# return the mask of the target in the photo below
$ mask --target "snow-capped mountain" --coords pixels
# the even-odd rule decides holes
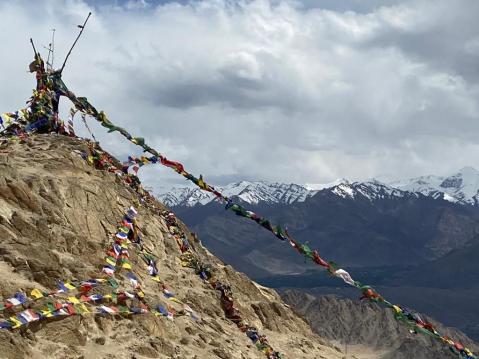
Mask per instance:
[[[256,182],[241,181],[223,186],[217,186],[216,188],[228,197],[235,196],[250,204],[256,204],[260,202],[269,203],[277,203],[288,204],[297,201],[303,201],[308,197],[316,193],[316,191],[312,191],[301,185],[295,184],[287,184],[262,181]],[[203,205],[215,200],[215,196],[198,188],[184,187],[178,187],[164,193],[160,193],[158,196],[161,201],[170,207],[177,206],[193,207],[198,204]]]
[[[401,198],[411,196],[418,196],[419,194],[415,192],[411,192],[391,187],[378,181],[370,181],[366,182],[342,183],[338,185],[327,189],[339,197],[355,199],[361,196],[372,201],[375,200],[387,198]]]
[[[456,173],[445,177],[432,175],[419,177],[407,180],[388,183],[391,186],[405,191],[414,192],[419,192],[425,195],[437,198],[441,198],[453,202],[465,203],[475,205],[479,205],[479,171],[471,167],[464,167]]]
[[[363,182],[350,182],[345,179],[339,179],[333,182],[325,184],[289,184],[263,181],[255,182],[244,181],[216,187],[228,197],[235,196],[250,204],[266,203],[271,204],[289,204],[295,202],[301,202],[321,191],[328,191],[339,197],[355,199],[360,196],[372,200],[395,197],[400,198],[412,195],[416,196],[423,195],[439,199],[465,204],[479,205],[479,172],[471,167],[465,167],[453,175],[444,177],[431,175],[404,180],[385,183],[375,180]],[[189,207],[206,204],[214,200],[214,195],[198,188],[184,187],[177,187],[158,195],[159,199],[168,206],[172,207],[176,206]]]

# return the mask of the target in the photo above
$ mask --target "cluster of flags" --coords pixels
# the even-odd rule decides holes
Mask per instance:
[[[134,298],[133,295],[125,291],[119,291],[106,294],[87,294],[90,290],[101,285],[107,285],[117,289],[118,285],[115,281],[102,278],[97,278],[79,282],[58,282],[58,289],[50,292],[46,292],[35,288],[28,295],[18,292],[12,297],[6,299],[4,303],[0,306],[0,311],[8,310],[14,314],[5,320],[0,319],[0,328],[5,329],[15,329],[31,322],[47,318],[59,316],[68,316],[89,313],[95,313],[94,308],[88,308],[85,304],[93,302],[110,301],[117,303],[120,298]],[[31,308],[35,303],[43,298],[44,306],[41,310]],[[15,313],[15,311],[18,307],[27,308],[22,311]],[[69,294],[73,291],[79,292],[76,296]],[[136,311],[132,309],[130,311],[133,315]]]
[[[133,231],[133,220],[137,213],[133,207],[130,207],[127,214],[126,213],[121,224],[117,229],[114,241],[107,252],[105,259],[106,264],[104,266],[102,270],[107,276],[113,276],[118,267],[128,270],[132,268],[129,258],[128,246],[129,238],[128,238],[130,231]]]
[[[165,221],[170,234],[178,243],[181,254],[180,258],[182,266],[193,268],[203,281],[207,282],[210,287],[220,292],[221,294],[220,300],[222,308],[227,318],[236,324],[238,328],[248,336],[259,350],[263,352],[267,359],[282,359],[281,353],[275,351],[268,341],[266,336],[259,334],[256,328],[247,324],[243,319],[239,310],[235,307],[230,286],[221,282],[214,277],[210,266],[203,263],[197,259],[195,255],[190,249],[189,245],[185,247],[182,240],[187,238],[185,233],[181,230],[173,213],[168,211],[163,211],[161,214]]]
[[[0,312],[11,312],[10,318],[0,319],[0,329],[15,329],[33,322],[48,318],[90,314],[125,315],[151,313],[174,321],[174,316],[186,315],[197,321],[198,317],[189,305],[179,300],[173,292],[159,278],[156,263],[151,254],[147,253],[143,247],[135,219],[137,212],[133,206],[126,211],[114,237],[114,241],[110,247],[105,259],[106,264],[101,271],[108,276],[104,278],[97,278],[81,281],[58,282],[56,290],[47,292],[34,288],[28,295],[19,291],[0,304]],[[158,305],[151,307],[147,304],[137,276],[133,273],[129,256],[125,252],[128,248],[128,242],[134,243],[138,249],[137,254],[149,257],[147,268],[149,276],[156,282],[160,283],[160,291],[166,299],[181,305],[181,309],[176,309],[169,305]],[[114,276],[119,268],[126,270],[126,277],[132,288],[132,292],[118,289],[120,285]],[[32,308],[36,302],[43,299],[43,308],[39,309]],[[93,289],[104,290],[97,293],[91,293]],[[114,290],[105,292],[105,286]],[[128,300],[132,304],[126,304]],[[21,307],[22,311],[16,311]]]

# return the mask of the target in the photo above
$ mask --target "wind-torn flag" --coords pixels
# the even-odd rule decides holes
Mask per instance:
[[[352,278],[348,272],[342,269],[337,269],[337,270],[333,272],[333,275],[339,278],[340,278],[346,283],[352,286],[355,286],[355,282]]]

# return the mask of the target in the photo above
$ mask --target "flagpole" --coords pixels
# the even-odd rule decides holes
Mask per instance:
[[[91,15],[91,13],[90,11],[83,25],[78,25],[81,29],[78,35],[70,49],[66,56],[66,57],[61,68],[59,72],[62,73],[63,70],[70,55],[72,51],[78,40],[82,34],[88,20]]]

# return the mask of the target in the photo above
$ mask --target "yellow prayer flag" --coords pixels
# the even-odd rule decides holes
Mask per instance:
[[[401,313],[402,311],[400,307],[396,305],[394,305],[392,306],[393,310],[397,313]]]
[[[90,313],[90,312],[85,304],[81,303],[80,305],[79,303],[79,307],[83,310],[84,313]]]
[[[14,323],[14,326],[12,326],[12,329],[15,329],[21,326],[23,324],[15,317],[13,316],[9,318],[9,322],[10,321]]]
[[[68,301],[74,304],[78,304],[80,303],[79,299],[78,299],[75,297],[68,297]]]
[[[116,261],[113,261],[111,258],[107,257],[106,260],[106,262],[114,267],[116,266]]]
[[[30,294],[30,296],[36,298],[34,299],[38,299],[44,297],[43,293],[39,290],[37,289],[33,289]]]
[[[64,286],[70,290],[72,290],[76,288],[75,286],[70,283],[64,283]]]
[[[203,181],[204,180],[200,178],[198,181],[198,186],[203,189],[207,189],[206,183]]]
[[[51,311],[52,310],[47,309],[43,309],[39,311],[41,312],[43,316],[48,317],[52,317],[53,315]]]

